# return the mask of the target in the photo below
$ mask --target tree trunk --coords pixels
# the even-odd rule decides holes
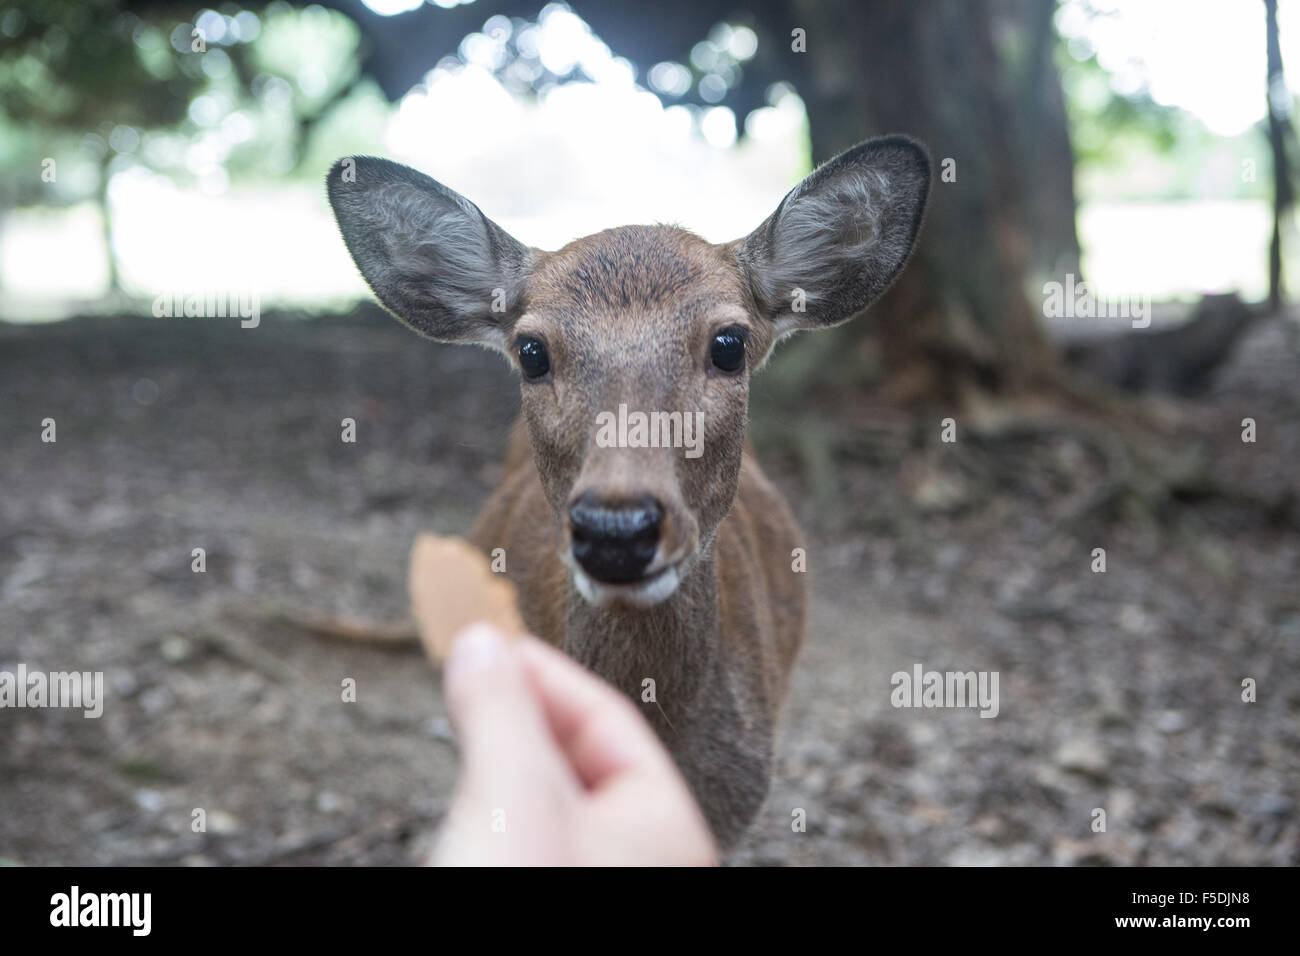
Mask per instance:
[[[1275,313],[1281,306],[1284,293],[1281,245],[1282,222],[1293,200],[1285,137],[1289,121],[1289,93],[1286,88],[1279,40],[1276,0],[1264,0],[1266,8],[1267,80],[1268,125],[1274,180],[1273,226],[1269,258],[1269,308]]]
[[[1016,102],[1013,128],[1018,142],[1015,153],[1026,196],[1027,227],[1031,236],[1030,271],[1037,284],[1052,278],[1060,281],[1067,272],[1080,276],[1080,251],[1076,227],[1077,205],[1074,189],[1074,155],[1069,133],[1063,87],[1052,55],[1058,40],[1054,25],[1055,0],[1014,0],[1002,8],[998,32],[1008,39],[1007,58],[1011,60],[1012,87]]]
[[[933,153],[935,177],[927,221],[913,261],[874,312],[877,321],[850,324],[834,347],[869,362],[863,351],[878,347],[876,359],[896,398],[959,402],[971,392],[1013,392],[1031,387],[1055,369],[1055,358],[1028,292],[1033,239],[1027,220],[1026,166],[1062,153],[1064,111],[1052,118],[1062,124],[1044,150],[1041,130],[1022,129],[1024,100],[1004,68],[995,45],[993,0],[924,4],[871,0],[838,11],[814,0],[795,0],[796,13],[807,25],[807,91],[814,161],[821,162],[866,136],[905,131],[923,140]],[[1052,66],[1042,51],[1026,58],[1029,77]],[[1067,208],[1073,213],[1072,185]]]
[[[109,282],[108,295],[115,296],[122,291],[121,275],[113,239],[113,227],[109,194],[110,176],[110,166],[114,153],[106,149],[100,164],[100,183],[96,199],[99,209]]]

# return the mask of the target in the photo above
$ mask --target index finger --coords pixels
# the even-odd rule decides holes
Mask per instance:
[[[556,743],[568,758],[576,774],[588,789],[598,789],[620,774],[668,774],[681,780],[676,767],[651,727],[622,693],[559,651],[533,638],[525,638],[518,649],[526,671],[541,703]]]

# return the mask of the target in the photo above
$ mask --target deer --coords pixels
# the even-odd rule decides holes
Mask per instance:
[[[487,555],[502,548],[527,629],[631,697],[671,753],[722,849],[732,848],[760,811],[770,789],[776,728],[794,663],[804,640],[809,601],[807,576],[796,555],[806,544],[789,504],[763,473],[746,438],[750,376],[763,367],[779,341],[798,331],[836,327],[864,310],[888,289],[908,261],[921,228],[932,178],[926,147],[903,135],[866,140],[821,165],[788,193],[767,219],[745,238],[717,245],[675,225],[627,225],[580,238],[553,252],[530,247],[515,239],[463,196],[419,171],[387,159],[359,156],[338,160],[327,175],[327,195],[347,250],[378,301],[410,330],[437,342],[481,345],[501,353],[519,377],[521,412],[508,441],[503,476],[476,520],[469,539]],[[623,406],[645,412],[698,414],[703,438],[693,456],[667,442],[599,441],[598,418]]]

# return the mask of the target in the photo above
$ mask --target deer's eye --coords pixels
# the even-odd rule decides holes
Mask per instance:
[[[727,329],[716,334],[711,344],[711,359],[714,366],[725,372],[736,372],[743,366],[745,354],[745,338],[739,330]]]
[[[550,369],[550,359],[545,344],[538,339],[530,337],[520,338],[517,345],[519,361],[525,377],[531,380],[539,379],[547,374]]]

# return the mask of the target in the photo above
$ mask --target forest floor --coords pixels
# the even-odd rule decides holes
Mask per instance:
[[[416,532],[464,533],[494,483],[519,393],[504,365],[485,351],[428,345],[370,309],[352,317],[304,321],[267,315],[255,331],[230,320],[89,319],[0,329],[0,670],[103,670],[107,701],[99,720],[66,710],[0,710],[0,861],[27,864],[401,864],[420,860],[454,783],[457,756],[435,672],[419,653],[327,642],[283,620],[307,612],[392,622],[405,616],[405,560]],[[805,525],[814,601],[809,635],[790,687],[769,800],[730,862],[738,864],[1300,864],[1300,542],[1296,503],[1300,480],[1300,375],[1278,322],[1257,326],[1206,398],[1166,408],[1181,416],[1179,450],[1208,460],[1227,495],[1178,495],[1155,509],[1120,495],[1105,508],[1078,510],[1107,475],[1088,445],[1069,429],[980,439],[962,428],[952,449],[923,439],[931,425],[841,393],[811,393],[801,407],[773,409],[758,379],[753,414],[758,455]],[[897,709],[890,704],[891,674],[923,669],[997,672],[1000,712],[990,720],[971,709]],[[835,432],[816,483],[790,435]],[[357,420],[357,443],[340,442],[340,421]],[[1241,442],[1242,418],[1257,420],[1257,442]],[[57,443],[41,442],[42,419],[56,419]],[[206,573],[190,570],[194,548],[205,549]],[[344,679],[356,680],[357,701],[342,702]],[[1106,573],[1092,571],[1096,547],[1106,549]],[[1256,681],[1256,702],[1242,701],[1244,678]],[[205,811],[206,832],[191,829],[196,808]]]

